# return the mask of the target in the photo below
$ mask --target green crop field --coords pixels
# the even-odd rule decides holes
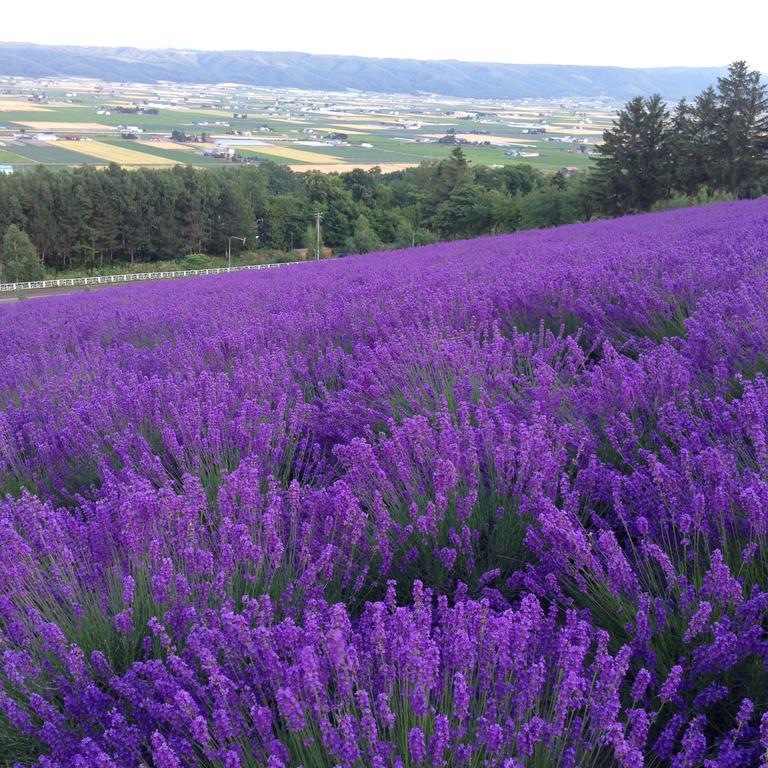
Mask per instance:
[[[89,164],[104,165],[104,162],[68,150],[61,147],[57,147],[55,143],[25,141],[11,145],[12,152],[36,163],[51,165],[80,165]]]
[[[30,163],[30,160],[19,155],[2,148],[0,148],[0,164],[9,164],[13,165]]]
[[[223,165],[227,162],[218,158],[206,157],[193,151],[186,150],[182,148],[175,150],[157,147],[128,140],[110,138],[102,140],[105,143],[144,153],[148,156],[148,163],[151,163],[151,156],[174,160],[186,164],[197,166]]]
[[[270,161],[278,165],[298,165],[303,164],[302,161],[273,155],[269,155],[265,153],[260,153],[257,148],[236,147],[237,154],[247,157],[252,157],[261,159],[266,161]]]

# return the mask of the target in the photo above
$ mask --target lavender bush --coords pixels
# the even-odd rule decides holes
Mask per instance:
[[[279,270],[120,289],[4,306],[0,316],[0,764],[54,768],[256,768],[482,768],[768,766],[768,204],[763,200],[629,218]]]

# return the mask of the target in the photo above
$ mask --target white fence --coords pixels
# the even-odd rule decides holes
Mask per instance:
[[[121,283],[162,279],[169,279],[193,276],[208,275],[214,275],[231,272],[279,267],[289,265],[305,263],[301,261],[294,261],[290,262],[273,263],[226,268],[219,268],[154,272],[86,277],[11,283],[0,283],[0,292],[8,292],[73,286]]]

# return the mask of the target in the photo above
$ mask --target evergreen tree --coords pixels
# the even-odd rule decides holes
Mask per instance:
[[[720,168],[722,160],[719,153],[720,113],[714,88],[710,86],[697,97],[690,112],[691,124],[691,131],[688,150],[690,183],[686,193],[693,194],[705,184],[710,195],[720,184]]]
[[[761,74],[757,71],[750,71],[745,61],[736,61],[728,67],[728,77],[718,78],[719,140],[720,174],[719,180],[722,187],[736,195],[742,195],[748,186],[756,181],[762,170],[766,149],[765,135],[768,130],[768,86],[761,83]]]
[[[25,229],[34,243],[43,264],[51,262],[54,267],[60,266],[56,263],[56,252],[61,250],[61,233],[55,197],[54,179],[56,175],[43,166],[35,166],[31,173],[16,178],[22,182],[18,194],[21,199],[26,221]]]
[[[669,143],[672,160],[672,184],[674,188],[689,196],[695,194],[701,182],[701,167],[696,163],[693,151],[696,129],[693,117],[693,107],[683,98],[677,104],[671,120],[669,132]]]
[[[603,143],[598,148],[596,181],[599,186],[602,205],[608,213],[620,214],[640,210],[649,210],[653,204],[668,194],[671,181],[670,145],[668,129],[668,113],[661,97],[657,93],[648,99],[638,96],[633,99],[619,112],[612,128],[603,133]]]
[[[435,180],[435,192],[440,199],[444,199],[454,192],[461,185],[468,182],[471,174],[469,164],[463,151],[460,146],[456,146],[452,151],[448,159],[439,164],[437,176]]]
[[[618,114],[611,129],[604,131],[602,144],[598,146],[599,157],[596,162],[596,179],[602,208],[610,214],[622,214],[631,210],[636,202],[634,185],[640,170],[640,152],[642,125],[644,114],[644,99],[639,96],[628,102]]]

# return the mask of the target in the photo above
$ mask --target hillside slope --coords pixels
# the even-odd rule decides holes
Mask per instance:
[[[672,99],[697,94],[724,72],[722,68],[686,68],[628,69],[616,67],[505,64],[452,61],[425,61],[402,59],[384,59],[285,52],[152,50],[63,46],[45,46],[22,43],[0,43],[0,75],[39,77],[67,76],[92,77],[112,81],[203,83],[234,82],[264,86],[330,90],[351,89],[366,91],[411,93],[426,92],[462,97],[493,98],[555,98],[569,96],[605,96],[623,100],[639,94],[661,93],[665,98]]]

